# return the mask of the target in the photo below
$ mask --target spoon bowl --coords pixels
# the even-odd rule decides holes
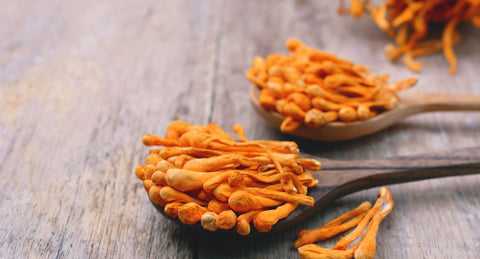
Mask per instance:
[[[480,147],[460,149],[448,152],[413,156],[371,160],[339,161],[319,158],[302,154],[301,157],[314,158],[322,162],[322,170],[311,173],[320,182],[314,187],[309,189],[308,195],[315,199],[314,207],[300,206],[287,217],[281,220],[268,232],[258,232],[252,225],[251,232],[247,237],[266,235],[284,230],[296,224],[313,215],[335,200],[349,194],[374,187],[398,183],[449,176],[456,176],[480,173]],[[186,225],[176,218],[171,217],[165,214],[162,207],[151,202],[155,208],[163,215],[181,226],[193,231],[210,232],[203,229],[199,222],[195,225]],[[209,234],[219,236],[231,236],[236,237],[241,236],[233,229],[231,230],[218,230]]]
[[[393,109],[381,113],[367,120],[350,122],[342,122],[336,121],[327,123],[323,126],[318,128],[312,128],[303,124],[296,130],[289,134],[308,139],[324,141],[339,141],[348,140],[372,134],[387,128],[406,117],[415,114],[423,112],[440,111],[465,111],[480,110],[480,96],[468,95],[455,95],[413,92],[406,91],[398,94],[400,101],[399,105]],[[267,111],[260,106],[258,99],[260,94],[260,90],[256,85],[252,85],[250,89],[250,99],[253,106],[260,115],[274,127],[279,128],[286,117],[274,111]]]

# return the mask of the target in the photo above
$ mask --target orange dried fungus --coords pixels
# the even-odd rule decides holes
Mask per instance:
[[[307,195],[307,189],[316,185],[318,181],[314,179],[308,170],[320,170],[320,162],[312,159],[299,158],[298,147],[295,142],[277,141],[252,141],[245,138],[242,125],[234,125],[234,131],[238,136],[238,142],[214,123],[204,127],[174,120],[168,127],[165,138],[147,134],[143,138],[143,143],[148,146],[165,146],[161,149],[151,149],[145,160],[146,164],[138,166],[135,171],[138,178],[142,180],[152,202],[164,207],[165,213],[172,217],[176,217],[185,224],[201,224],[206,230],[213,231],[220,229],[226,230],[235,228],[240,235],[249,235],[251,222],[261,232],[269,231],[277,221],[288,216],[299,204],[313,206],[313,198]]]
[[[342,258],[349,259],[354,258],[358,259],[363,258],[373,258],[376,250],[376,234],[380,223],[392,210],[394,206],[394,202],[389,189],[385,187],[381,187],[379,196],[373,208],[369,202],[364,202],[355,209],[329,222],[320,228],[312,230],[301,230],[298,235],[298,239],[295,241],[294,246],[299,252],[300,258],[304,259],[309,258]],[[325,240],[355,227],[355,229],[344,237],[331,249],[323,248],[312,243]],[[357,241],[354,245],[351,244]]]
[[[330,53],[309,47],[295,38],[286,40],[286,48],[292,52],[289,56],[278,54],[272,54],[264,58],[258,56],[254,58],[253,65],[246,73],[246,77],[261,89],[259,97],[259,103],[264,109],[276,111],[286,117],[281,126],[281,131],[286,133],[293,132],[303,123],[310,127],[319,127],[331,121],[337,121],[349,122],[359,120],[366,120],[383,111],[392,109],[397,106],[399,100],[395,93],[400,90],[413,86],[418,81],[414,78],[409,78],[392,83],[388,83],[389,76],[368,73],[369,67],[341,59]]]
[[[342,1],[339,9],[339,13],[349,13],[355,17],[359,17],[367,11],[369,12],[372,18],[382,30],[386,31],[388,35],[394,38],[395,44],[390,44],[385,47],[385,54],[391,60],[395,60],[403,55],[403,63],[411,70],[417,72],[422,71],[422,64],[414,59],[416,57],[442,51],[450,66],[449,72],[452,74],[456,72],[457,66],[457,61],[453,49],[454,44],[458,43],[460,39],[459,34],[455,30],[460,23],[469,22],[480,29],[480,1],[474,0],[391,0],[385,1],[378,6],[373,5],[370,0],[352,0],[348,9],[344,8]],[[434,25],[439,25],[443,26],[443,30],[441,39],[429,40],[425,40],[429,33],[429,29]]]

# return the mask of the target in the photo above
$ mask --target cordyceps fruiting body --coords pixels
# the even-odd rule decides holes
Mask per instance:
[[[294,248],[298,250],[301,259],[314,258],[319,258],[370,259],[374,258],[376,247],[376,234],[380,223],[392,210],[394,206],[394,202],[390,190],[385,187],[381,187],[379,196],[376,202],[373,206],[368,202],[364,202],[355,209],[348,212],[318,228],[313,230],[301,230],[298,234],[298,238],[294,244]],[[313,243],[331,238],[352,228],[356,228],[346,235],[337,242],[332,249],[324,248],[314,244]]]
[[[456,72],[457,68],[457,61],[453,49],[454,45],[460,41],[460,35],[456,30],[459,24],[467,22],[471,22],[474,26],[480,28],[480,1],[476,0],[413,0],[409,1],[401,0],[393,0],[383,1],[379,6],[375,6],[370,0],[352,0],[348,9],[343,6],[343,0],[339,9],[339,13],[348,13],[355,17],[361,17],[365,12],[369,12],[372,18],[381,29],[385,31],[393,38],[395,43],[389,44],[385,47],[385,55],[391,60],[395,60],[403,55],[403,63],[411,70],[417,72],[422,71],[422,64],[414,59],[416,57],[442,51],[450,66],[449,72],[452,74]],[[426,40],[433,25],[439,25],[443,26],[443,31],[440,39]]]
[[[302,123],[314,129],[333,121],[353,122],[367,120],[384,111],[394,109],[399,102],[396,92],[410,87],[417,83],[417,78],[409,78],[389,83],[389,75],[378,75],[369,73],[369,66],[360,65],[338,57],[330,53],[309,47],[295,38],[286,40],[286,48],[291,51],[291,55],[275,54],[269,55],[265,58],[258,56],[254,58],[252,66],[246,73],[246,77],[253,83],[261,89],[258,99],[259,104],[263,109],[275,111],[286,117],[280,127],[281,131],[287,133],[295,132]]]
[[[135,171],[138,178],[142,180],[152,202],[164,207],[165,214],[179,219],[182,223],[190,225],[199,224],[205,229],[210,231],[235,229],[240,235],[249,235],[251,223],[259,232],[267,232],[280,220],[286,217],[299,205],[313,206],[314,202],[313,198],[307,195],[308,188],[316,185],[318,181],[314,179],[308,170],[320,170],[320,162],[312,159],[300,158],[296,142],[258,140],[252,141],[245,138],[243,127],[237,124],[233,128],[239,140],[237,141],[214,123],[204,126],[194,125],[179,121],[170,122],[164,138],[148,134],[143,137],[143,143],[148,146],[164,146],[160,149],[151,149],[145,160],[146,164],[138,166]]]

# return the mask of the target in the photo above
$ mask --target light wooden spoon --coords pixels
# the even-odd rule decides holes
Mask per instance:
[[[391,110],[383,112],[372,118],[364,121],[346,122],[330,122],[319,128],[312,128],[303,124],[295,131],[289,134],[309,139],[324,141],[339,141],[352,139],[368,135],[382,130],[390,126],[408,116],[419,113],[437,111],[467,111],[480,110],[480,96],[470,95],[454,95],[444,94],[424,93],[405,91],[399,93],[400,102],[398,106]],[[260,106],[258,99],[260,92],[258,86],[252,85],[250,91],[250,96],[251,102],[258,113],[266,120],[276,128],[280,128],[281,123],[286,117],[274,111],[267,111]]]
[[[373,187],[419,180],[450,176],[456,176],[480,173],[480,147],[455,150],[443,153],[419,155],[415,156],[368,160],[338,161],[319,158],[303,154],[300,156],[318,159],[322,164],[322,170],[311,173],[320,182],[314,187],[309,189],[308,195],[314,198],[315,202],[313,207],[301,205],[287,217],[275,224],[270,232],[260,233],[251,226],[251,233],[247,236],[253,236],[277,232],[292,226],[311,216],[333,201],[348,194]],[[162,207],[151,202],[156,209],[169,219],[174,221],[183,227],[204,232],[209,232],[201,227],[199,223],[193,226],[184,224],[178,220],[166,215]],[[236,237],[241,236],[233,229],[227,231],[221,229],[211,233],[215,235],[223,235]]]

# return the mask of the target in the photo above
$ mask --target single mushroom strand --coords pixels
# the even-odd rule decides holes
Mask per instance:
[[[325,240],[334,236],[338,234],[346,231],[356,226],[364,217],[367,212],[371,207],[371,204],[368,202],[364,202],[355,209],[346,213],[335,219],[327,223],[323,226],[319,228],[312,230],[301,230],[298,234],[298,239],[294,243],[294,248],[297,249],[301,246],[312,243]]]
[[[231,229],[235,226],[237,217],[235,213],[231,210],[227,210],[222,212],[221,212],[215,220],[215,227],[220,229],[227,230]]]
[[[178,215],[178,208],[184,204],[185,203],[175,202],[170,202],[165,205],[164,210],[165,214],[169,215],[171,217],[176,218]]]
[[[215,231],[217,230],[217,226],[215,226],[216,218],[217,220],[218,215],[217,213],[210,211],[206,211],[201,217],[201,224],[204,229],[211,231]]]
[[[355,258],[373,258],[375,253],[376,247],[376,235],[380,223],[392,210],[394,206],[394,202],[392,198],[391,194],[388,188],[382,187],[380,191],[381,208],[373,218],[368,227],[362,239],[358,248],[355,252]]]
[[[237,217],[236,228],[236,230],[239,234],[244,236],[249,234],[251,230],[250,227],[250,223],[253,218],[259,211],[257,210],[252,210],[245,213],[244,213]]]
[[[182,223],[190,225],[193,225],[200,221],[204,213],[208,212],[208,210],[200,205],[194,202],[190,202],[185,204],[178,207],[178,217]]]
[[[163,201],[170,203],[168,202],[173,202],[192,203],[190,202],[196,203],[203,206],[207,204],[205,202],[198,199],[192,197],[182,192],[178,191],[173,188],[167,186],[160,189],[160,196]]]
[[[360,221],[355,229],[347,235],[341,239],[335,244],[334,249],[340,250],[344,250],[363,233],[365,228],[369,222],[380,209],[383,205],[385,201],[385,196],[391,192],[387,191],[384,191],[388,188],[382,187],[380,190],[380,196],[374,205],[368,212],[362,220]]]
[[[256,195],[243,190],[239,190],[232,193],[228,199],[228,203],[229,207],[238,212],[247,212],[253,210],[257,210],[265,208],[277,206],[283,203],[282,201],[275,200],[268,198]]]
[[[168,185],[174,188],[179,191],[183,192],[192,190],[201,189],[206,181],[221,173],[222,172],[202,172],[192,171],[184,169],[179,169],[173,168],[166,171],[166,181]]]
[[[279,206],[275,209],[271,210],[262,211],[258,213],[254,216],[253,221],[255,228],[260,232],[266,232],[270,231],[273,226],[278,222],[278,220],[282,219],[286,217],[299,205],[295,203],[286,203]]]
[[[317,259],[321,258],[330,259],[352,259],[354,255],[354,249],[344,250],[338,250],[323,248],[313,244],[309,244],[298,248],[298,251],[301,259]]]

